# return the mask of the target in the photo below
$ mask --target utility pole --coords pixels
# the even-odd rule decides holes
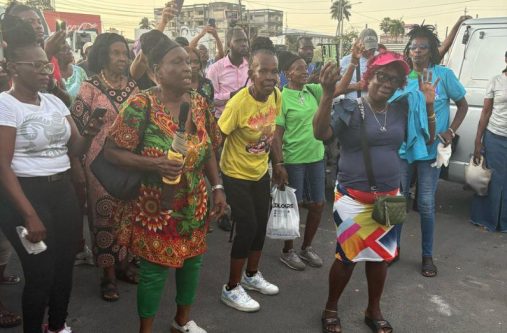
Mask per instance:
[[[339,14],[340,31],[339,48],[339,57],[341,60],[343,53],[343,21],[344,2],[343,0],[339,0],[340,9]]]
[[[464,15],[467,16],[468,11],[466,6],[464,10]]]

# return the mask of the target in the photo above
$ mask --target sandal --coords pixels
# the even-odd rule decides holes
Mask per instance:
[[[364,321],[367,326],[375,333],[379,333],[379,331],[383,333],[390,333],[394,332],[392,327],[388,321],[383,319],[377,320],[365,316]]]
[[[100,286],[101,288],[101,295],[102,299],[108,302],[114,302],[118,300],[119,298],[119,292],[115,281],[103,278]]]
[[[337,311],[331,310],[327,310],[327,309],[323,311],[321,319],[322,327],[322,332],[325,333],[340,333],[342,332],[340,320],[337,314]],[[331,317],[326,317],[326,311],[329,315],[329,312],[335,314]],[[330,328],[334,327],[334,329]]]
[[[126,269],[116,269],[116,275],[117,279],[131,284],[138,284],[139,282],[138,275],[136,267],[134,263],[130,263],[127,267]]]
[[[0,285],[13,285],[18,284],[21,280],[21,278],[19,276],[15,275],[7,275],[9,276],[4,276],[3,279],[0,280]]]
[[[10,311],[6,309],[4,309],[0,311],[0,328],[12,328],[21,325],[22,321],[22,320],[21,316]]]
[[[430,256],[428,257],[423,257],[422,262],[421,274],[425,277],[435,277],[437,274],[437,268],[433,263],[432,257]]]

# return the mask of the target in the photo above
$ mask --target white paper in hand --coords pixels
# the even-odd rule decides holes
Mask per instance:
[[[47,248],[46,244],[42,241],[40,241],[37,243],[33,243],[27,240],[26,237],[28,234],[28,232],[26,228],[22,226],[17,226],[16,229],[22,244],[25,248],[28,253],[30,254],[34,254],[35,255],[45,251]]]
[[[295,193],[295,189],[286,186],[283,191],[275,187],[272,192],[272,206],[267,227],[266,236],[273,239],[291,240],[300,237],[299,228],[299,212],[297,199]]]

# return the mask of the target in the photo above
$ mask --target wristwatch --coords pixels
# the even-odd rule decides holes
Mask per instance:
[[[220,190],[224,190],[224,186],[222,184],[219,184],[215,185],[211,187],[211,191],[213,192],[220,189]]]

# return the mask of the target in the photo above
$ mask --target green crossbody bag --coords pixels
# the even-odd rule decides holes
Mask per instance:
[[[362,98],[357,99],[359,109],[361,113],[361,122],[360,126],[361,134],[361,142],[364,161],[368,180],[371,192],[375,194],[375,199],[372,217],[378,223],[386,226],[390,226],[405,223],[407,212],[407,199],[403,196],[398,196],[376,195],[378,191],[375,178],[372,167],[371,158],[369,150],[366,128],[364,122],[365,113]]]

